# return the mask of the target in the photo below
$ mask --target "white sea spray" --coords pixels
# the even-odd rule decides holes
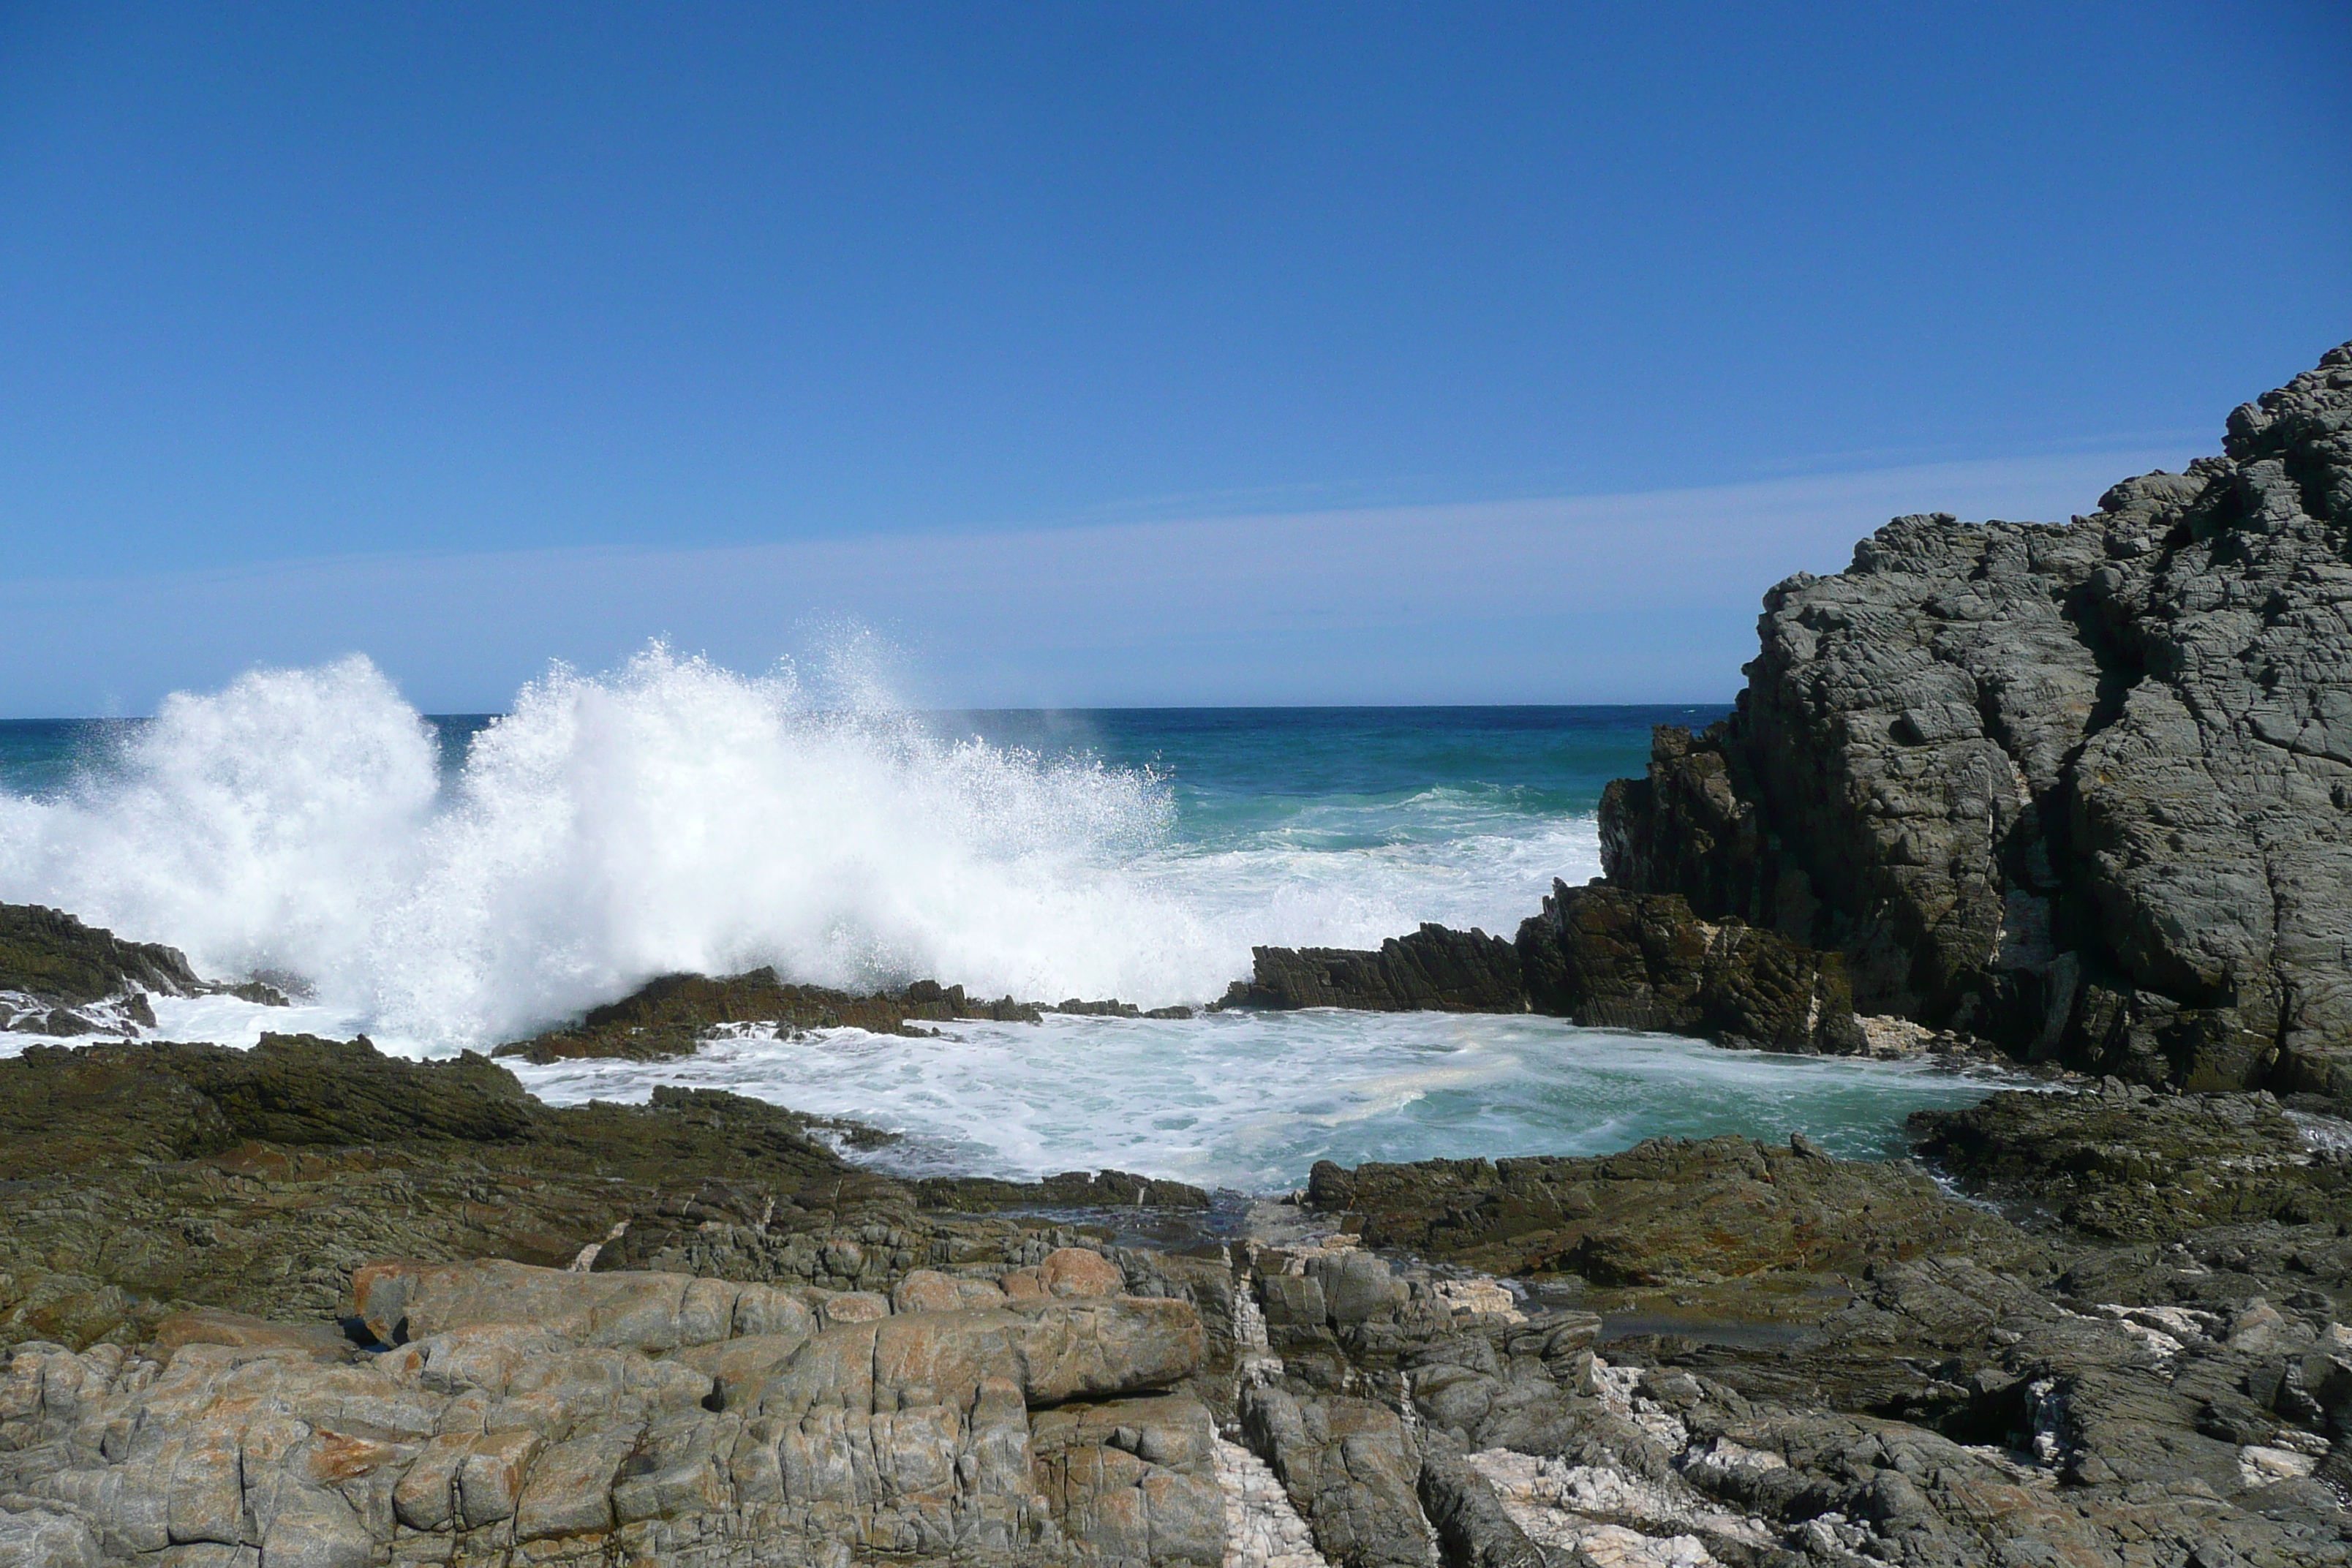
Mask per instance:
[[[1168,782],[1152,772],[935,735],[896,700],[851,638],[808,679],[789,666],[750,677],[656,647],[602,677],[556,668],[516,695],[510,714],[476,737],[459,772],[443,782],[433,731],[366,658],[246,675],[215,694],[174,696],[63,795],[37,801],[0,795],[0,899],[56,904],[127,936],[181,946],[206,973],[298,975],[314,989],[303,1022],[430,1053],[509,1037],[674,970],[724,972],[771,963],[794,980],[866,987],[931,975],[990,995],[1119,997],[1149,1005],[1210,1000],[1247,969],[1252,943],[1367,945],[1426,918],[1507,931],[1557,873],[1577,880],[1598,868],[1590,818],[1503,821],[1461,793],[1438,788],[1381,814],[1444,826],[1335,851],[1286,832],[1208,848],[1181,837]]]

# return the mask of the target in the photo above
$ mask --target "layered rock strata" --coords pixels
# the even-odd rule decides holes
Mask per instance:
[[[20,1350],[0,1391],[0,1555],[31,1537],[47,1562],[580,1563],[637,1562],[793,1565],[881,1555],[919,1561],[1184,1564],[1220,1568],[1226,1539],[1210,1411],[1174,1388],[1200,1369],[1206,1343],[1197,1314],[1182,1301],[1116,1297],[1100,1289],[937,1311],[847,1310],[849,1299],[661,1274],[583,1275],[492,1263],[428,1268],[384,1263],[355,1277],[355,1315],[374,1338],[341,1354],[248,1324],[132,1356],[111,1345],[79,1355],[53,1346]]]
[[[1635,894],[1681,894],[1706,919],[1736,918],[1843,955],[1859,1007],[1986,1035],[2011,1049],[2152,1084],[2352,1093],[2352,344],[2231,416],[2221,456],[2116,485],[2095,513],[2065,524],[1963,523],[1945,514],[1899,518],[1857,547],[1853,566],[1832,577],[1792,576],[1767,595],[1758,657],[1733,716],[1699,736],[1662,730],[1646,778],[1612,786],[1601,809],[1608,879]]]

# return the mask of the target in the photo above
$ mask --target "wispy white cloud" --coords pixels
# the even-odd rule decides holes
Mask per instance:
[[[868,624],[908,652],[917,700],[948,706],[1331,701],[1607,701],[1721,700],[1737,687],[1760,593],[1790,572],[1840,569],[1856,539],[1905,510],[2053,520],[2087,509],[2113,479],[2186,457],[2158,449],[1928,465],[1637,494],[1129,522],[1007,531],[895,534],[698,550],[595,549],[317,559],[223,571],[5,585],[0,604],[21,654],[0,675],[0,712],[142,710],[170,688],[214,684],[254,663],[304,663],[356,648],[373,655],[428,710],[495,707],[551,658],[601,668],[656,634],[738,667],[763,668],[824,625]]]

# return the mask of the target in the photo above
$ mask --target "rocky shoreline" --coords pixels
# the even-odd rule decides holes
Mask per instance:
[[[1901,519],[1862,545],[1849,573],[1774,588],[1738,710],[1704,735],[1661,730],[1647,774],[1606,797],[1603,883],[1555,890],[1511,938],[1427,927],[1368,952],[1264,949],[1223,1005],[1523,1012],[1814,1053],[1991,1047],[2072,1078],[1912,1118],[1915,1161],[1840,1161],[1806,1141],[1654,1141],[1612,1155],[1318,1165],[1299,1194],[1252,1198],[1110,1171],[1029,1182],[896,1177],[864,1161],[889,1134],[717,1091],[662,1088],[646,1106],[544,1106],[490,1057],[404,1062],[358,1042],[268,1035],[251,1052],[129,1037],[0,1060],[0,1568],[862,1563],[1548,1568],[2309,1564],[2352,1560],[2352,345],[2231,418],[2225,457],[2124,484],[2069,527]],[[1045,1010],[929,984],[860,997],[757,973],[672,978],[500,1053],[531,1060],[678,1055],[726,1026],[909,1030]],[[131,1037],[153,1030],[142,996],[211,989],[172,951],[123,942],[52,910],[0,909],[0,989],[14,1027]]]

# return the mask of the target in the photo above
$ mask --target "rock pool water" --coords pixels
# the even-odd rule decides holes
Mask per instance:
[[[1110,1166],[1206,1185],[1265,1192],[1299,1185],[1314,1163],[1612,1152],[1649,1137],[1739,1133],[1777,1140],[1801,1131],[1837,1154],[1872,1159],[1902,1152],[1901,1121],[1915,1108],[1971,1104],[2006,1080],[1925,1064],[1859,1061],[1725,1049],[1677,1037],[1593,1030],[1530,1016],[1374,1015],[1317,1010],[1286,1014],[1217,1014],[1189,1021],[1051,1016],[1043,1025],[959,1023],[931,1040],[827,1030],[788,1040],[756,1037],[715,1041],[696,1058],[666,1063],[581,1062],[517,1068],[525,1083],[549,1101],[643,1100],[662,1082],[731,1089],[810,1111],[854,1118],[906,1136],[875,1158],[903,1172],[1024,1175]]]

